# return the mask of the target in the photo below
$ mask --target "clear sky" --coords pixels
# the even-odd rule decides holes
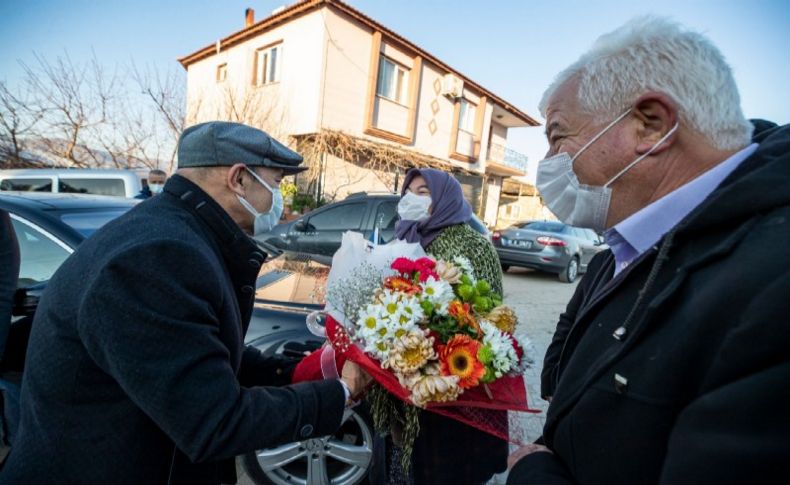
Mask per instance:
[[[781,124],[790,122],[790,56],[786,53],[790,40],[790,0],[666,0],[662,1],[568,0],[348,0],[348,3],[417,44],[542,122],[536,107],[541,95],[556,73],[577,59],[601,33],[607,33],[634,16],[646,14],[666,15],[709,36],[722,51],[735,72],[746,116],[770,119]],[[12,84],[23,75],[18,60],[32,62],[33,51],[52,59],[67,50],[74,61],[88,60],[93,50],[102,64],[125,63],[150,64],[160,69],[180,69],[175,58],[199,49],[243,27],[245,7],[255,8],[257,21],[285,2],[269,0],[0,0],[0,78]],[[541,127],[510,131],[509,146],[528,155],[533,165],[542,157],[546,147]]]

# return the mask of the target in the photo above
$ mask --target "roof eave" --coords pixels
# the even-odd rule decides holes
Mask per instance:
[[[374,29],[380,30],[409,50],[419,53],[428,61],[446,71],[462,78],[477,91],[490,97],[492,101],[524,122],[528,126],[540,126],[539,122],[533,118],[496,95],[455,70],[425,50],[361,12],[338,0],[304,0],[233,34],[219,41],[220,50],[230,47],[246,40],[259,32],[290,20],[295,17],[305,14],[323,5],[331,6],[341,11]],[[189,65],[212,55],[216,52],[216,43],[176,60],[186,69]]]

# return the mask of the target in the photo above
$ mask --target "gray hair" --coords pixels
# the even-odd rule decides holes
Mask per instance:
[[[582,109],[600,119],[613,119],[646,91],[659,91],[671,97],[678,105],[681,122],[703,136],[717,149],[728,150],[742,148],[750,142],[753,126],[743,115],[740,105],[740,97],[730,68],[720,51],[703,35],[684,29],[678,24],[667,19],[647,16],[635,18],[614,31],[599,37],[590,50],[558,75],[543,95],[539,108],[545,118],[548,100],[560,86],[577,76],[579,80],[578,99]]]

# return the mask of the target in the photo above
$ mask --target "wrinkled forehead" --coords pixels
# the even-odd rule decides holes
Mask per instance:
[[[574,125],[581,118],[586,117],[586,113],[582,110],[578,97],[578,80],[572,79],[558,87],[550,97],[546,105],[546,134],[550,135],[552,131],[558,128],[567,128]]]

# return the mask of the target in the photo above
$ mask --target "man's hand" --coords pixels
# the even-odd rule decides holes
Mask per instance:
[[[347,360],[344,365],[341,374],[341,379],[347,386],[351,394],[351,399],[356,399],[367,387],[372,381],[371,376],[355,363],[349,360]]]
[[[510,470],[519,460],[528,455],[534,453],[540,452],[544,452],[553,453],[550,449],[545,446],[538,444],[533,443],[523,446],[517,450],[508,457],[508,470]]]

